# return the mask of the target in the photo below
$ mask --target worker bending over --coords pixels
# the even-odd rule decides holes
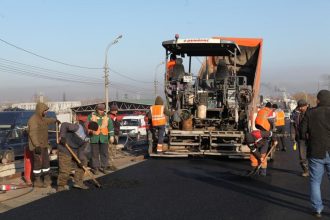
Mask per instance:
[[[75,124],[65,122],[61,124],[60,133],[60,143],[58,146],[58,159],[59,167],[58,186],[57,191],[69,190],[68,182],[72,169],[75,170],[74,177],[74,182],[72,187],[82,189],[88,189],[88,187],[83,183],[84,171],[81,166],[87,166],[88,161],[87,156],[88,148],[90,148],[89,144],[89,140],[88,133],[86,128],[82,122]],[[95,122],[90,122],[87,128],[94,131],[98,129],[98,124]],[[81,162],[80,164],[76,161],[67,148],[66,145],[69,146],[76,155]]]
[[[260,164],[261,162],[261,168],[259,174],[261,176],[266,176],[267,174],[267,160],[266,156],[268,149],[268,144],[269,140],[272,136],[272,132],[270,131],[253,130],[252,132],[246,134],[246,142],[249,147],[251,151],[250,158],[252,169],[252,171],[256,170],[256,169]]]
[[[253,131],[252,130],[251,134],[254,138],[256,141],[260,142],[255,150],[258,150],[260,153],[260,160],[251,151],[250,157],[251,165],[253,169],[257,167],[260,161],[262,163],[260,173],[261,176],[266,176],[267,164],[267,158],[265,158],[269,147],[269,142],[271,141],[267,138],[272,136],[272,134],[271,130],[273,129],[275,116],[274,112],[272,108],[272,104],[268,101],[265,106],[258,111],[255,121],[255,127],[259,130]],[[252,140],[247,140],[247,142],[251,141]]]

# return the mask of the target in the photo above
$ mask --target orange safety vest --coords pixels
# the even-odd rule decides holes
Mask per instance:
[[[176,63],[176,61],[175,60],[171,60],[166,64],[167,66],[167,71],[166,76],[167,74],[166,78],[167,76],[167,80],[171,77],[172,73],[173,70],[172,70],[174,66]]]
[[[167,69],[173,68],[173,67],[176,63],[176,61],[174,60],[172,60],[168,62],[167,65]]]
[[[272,109],[265,107],[261,109],[260,109],[257,114],[255,121],[255,124],[260,126],[266,130],[267,131],[269,131],[271,126],[269,122],[268,118],[272,111]]]
[[[166,124],[166,118],[164,112],[164,106],[162,105],[154,105],[150,107],[152,119],[152,125],[155,126],[161,126]]]
[[[285,124],[285,115],[284,111],[280,110],[276,110],[275,113],[276,113],[275,126],[284,126]]]
[[[94,136],[95,135],[99,135],[101,133],[103,135],[108,135],[109,131],[108,130],[108,122],[109,118],[107,116],[103,116],[102,118],[102,122],[101,127],[100,125],[97,131],[93,131]],[[93,112],[91,120],[97,123],[100,118],[100,117],[96,115]]]

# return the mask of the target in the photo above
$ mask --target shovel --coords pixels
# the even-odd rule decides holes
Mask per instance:
[[[71,154],[74,158],[78,164],[91,178],[95,184],[98,188],[101,188],[101,184],[96,180],[94,176],[81,162],[77,156],[73,151],[69,145],[65,143],[65,146],[67,149]]]

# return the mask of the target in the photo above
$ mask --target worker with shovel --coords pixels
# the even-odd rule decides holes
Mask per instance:
[[[58,145],[58,159],[59,167],[58,186],[57,191],[69,190],[68,182],[72,169],[75,169],[73,188],[84,189],[89,189],[83,182],[84,172],[83,168],[87,166],[88,158],[87,160],[87,155],[89,144],[88,132],[83,122],[75,124],[65,122],[61,124],[60,135],[60,142]],[[88,130],[97,130],[98,126],[96,122],[91,122],[88,126]]]
[[[267,174],[267,158],[270,152],[274,149],[274,144],[268,152],[268,146],[269,138],[273,138],[272,136],[272,132],[270,131],[254,130],[252,132],[245,134],[246,142],[251,151],[250,158],[252,169],[252,170],[249,174],[249,175],[253,175],[258,174],[261,176],[266,176]],[[276,141],[275,144],[276,146]]]

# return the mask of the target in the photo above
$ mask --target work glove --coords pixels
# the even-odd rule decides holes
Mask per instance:
[[[40,146],[36,146],[34,150],[35,154],[40,155],[42,151]]]
[[[66,138],[65,137],[61,137],[60,140],[60,144],[65,145],[66,143]]]
[[[258,161],[259,163],[261,160],[261,155],[258,151],[256,146],[254,145],[256,144],[248,144],[249,149],[250,147],[251,153],[251,154],[255,156],[255,157]]]
[[[113,144],[114,142],[114,136],[110,136],[109,140],[110,144]]]

